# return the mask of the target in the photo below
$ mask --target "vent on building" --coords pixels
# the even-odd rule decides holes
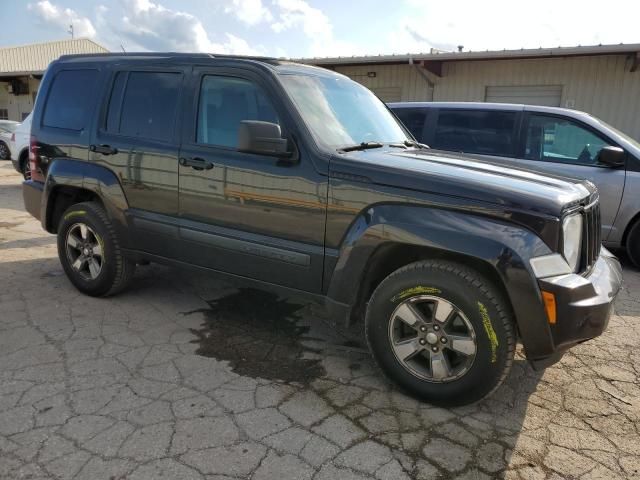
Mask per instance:
[[[510,103],[558,107],[561,105],[562,89],[562,85],[550,85],[546,86],[487,86],[486,89],[485,101],[495,103]]]

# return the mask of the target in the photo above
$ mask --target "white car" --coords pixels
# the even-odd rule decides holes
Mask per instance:
[[[11,156],[14,168],[26,178],[28,178],[29,172],[29,149],[31,125],[32,114],[29,114],[22,123],[18,125],[12,135],[10,144]]]
[[[12,135],[19,123],[14,121],[6,120],[0,120],[0,160],[7,160],[11,158],[11,154],[10,145]]]

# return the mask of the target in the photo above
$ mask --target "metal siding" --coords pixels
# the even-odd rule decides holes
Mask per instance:
[[[35,44],[23,46],[0,48],[0,75],[7,75],[13,73],[17,74],[31,72],[38,73],[43,72],[52,61],[66,54],[79,54],[102,53],[109,51],[93,41],[86,39],[68,40]]]
[[[573,108],[588,112],[640,140],[640,117],[636,113],[640,105],[640,71],[629,73],[629,64],[625,55],[611,55],[609,56],[575,57],[551,59],[524,59],[514,60],[447,62],[443,63],[443,76],[437,84],[434,93],[434,101],[485,101],[485,88],[494,85],[510,86],[562,85],[563,93],[560,106]]]
[[[537,105],[557,107],[561,105],[563,87],[561,85],[539,86],[533,85],[531,86],[487,86],[485,98],[486,102],[503,103],[520,103],[532,105]]]
[[[380,88],[397,87],[401,89],[400,99],[403,101],[427,101],[432,100],[432,92],[426,80],[417,72],[413,65],[401,65],[343,66],[336,66],[335,71],[345,75],[373,90]],[[377,77],[367,77],[368,72],[375,72]]]

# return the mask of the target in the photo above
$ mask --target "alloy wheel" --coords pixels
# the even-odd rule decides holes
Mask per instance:
[[[413,375],[423,380],[436,383],[450,382],[463,376],[472,366],[477,349],[476,338],[474,328],[462,311],[451,302],[441,297],[421,295],[409,298],[398,305],[392,314],[389,324],[389,338],[394,354],[401,365]]]
[[[67,257],[71,266],[80,276],[86,280],[94,280],[99,276],[104,264],[104,253],[101,239],[89,226],[83,223],[77,223],[72,225],[69,229],[65,240],[66,252]]]

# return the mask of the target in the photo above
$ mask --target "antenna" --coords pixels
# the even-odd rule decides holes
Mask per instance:
[[[72,23],[69,26],[68,32],[71,36],[72,41],[74,38],[74,27]]]

